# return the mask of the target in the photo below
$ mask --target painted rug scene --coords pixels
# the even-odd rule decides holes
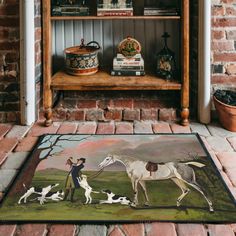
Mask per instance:
[[[0,211],[0,221],[7,221],[49,222],[53,221],[68,222],[128,222],[163,221],[186,222],[236,222],[236,212],[235,201],[232,197],[198,135],[194,134],[177,134],[175,135],[46,135],[42,137],[24,165],[21,172],[12,185],[1,204]]]

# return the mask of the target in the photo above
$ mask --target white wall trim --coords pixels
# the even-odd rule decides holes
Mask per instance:
[[[211,119],[211,0],[199,0],[199,26],[198,47],[199,51],[198,72],[199,76],[198,77],[198,113],[200,122],[206,124],[210,123]]]
[[[21,125],[31,125],[35,121],[36,117],[36,98],[35,75],[35,31],[34,16],[35,18],[34,11],[34,0],[21,0],[20,3],[20,86],[21,96],[20,100],[21,108]]]

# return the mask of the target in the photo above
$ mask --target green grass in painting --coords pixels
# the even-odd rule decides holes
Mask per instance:
[[[176,201],[181,192],[179,188],[170,180],[158,181],[151,181],[147,182],[147,187],[150,200],[150,205],[154,209],[143,209],[144,197],[141,190],[139,195],[140,209],[135,209],[128,206],[124,206],[117,204],[112,205],[104,204],[101,205],[97,204],[100,199],[106,199],[106,194],[92,194],[93,200],[93,204],[89,205],[84,205],[85,199],[83,189],[76,190],[75,198],[75,202],[66,201],[62,201],[58,203],[52,202],[48,202],[41,206],[38,202],[29,202],[25,204],[18,205],[17,202],[20,196],[11,197],[6,200],[1,208],[1,212],[5,214],[0,214],[0,220],[85,220],[105,221],[116,220],[136,220],[147,221],[158,220],[197,221],[236,221],[236,210],[234,205],[224,188],[222,183],[211,168],[195,169],[198,181],[203,188],[207,191],[209,197],[213,202],[215,210],[214,214],[209,212],[207,203],[199,193],[192,189],[188,196],[182,202],[183,208],[176,208]],[[94,190],[110,189],[113,193],[124,195],[133,198],[133,194],[130,180],[127,176],[126,172],[103,172],[103,173],[94,179],[88,181]],[[57,189],[64,189],[65,180],[67,173],[59,170],[52,169],[44,171],[37,172],[33,180],[32,186],[45,186],[55,183],[61,184]],[[95,172],[83,172],[89,176]],[[195,205],[200,208],[194,209]],[[167,208],[157,208],[161,206]]]

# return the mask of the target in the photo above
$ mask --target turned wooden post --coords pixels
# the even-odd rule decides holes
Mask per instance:
[[[181,124],[185,126],[189,125],[189,49],[189,0],[182,0],[182,17],[181,15],[182,21],[182,32],[181,30],[182,38],[182,53],[181,57],[182,57],[181,61],[182,71],[182,80],[181,101]]]
[[[43,103],[45,119],[45,126],[50,126],[52,123],[52,99],[51,78],[51,67],[52,61],[51,63],[52,58],[51,53],[51,18],[50,20],[51,12],[51,1],[47,0],[43,0],[42,6],[43,6],[42,10],[43,14],[43,76],[44,74],[43,82],[44,80],[43,87]]]

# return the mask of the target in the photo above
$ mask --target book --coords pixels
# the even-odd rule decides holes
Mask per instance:
[[[133,16],[133,10],[129,10],[115,9],[103,10],[105,9],[98,9],[97,12],[97,16]]]
[[[116,58],[119,59],[133,60],[134,59],[141,59],[142,57],[140,53],[138,53],[131,58],[128,58],[123,55],[124,54],[118,53],[117,54]]]
[[[179,13],[178,9],[174,8],[164,8],[146,7],[148,8],[144,8],[144,15],[148,16],[148,15],[152,16],[153,15],[179,15]]]
[[[143,76],[145,75],[145,71],[143,70],[138,71],[134,70],[112,70],[111,73],[112,76]]]

